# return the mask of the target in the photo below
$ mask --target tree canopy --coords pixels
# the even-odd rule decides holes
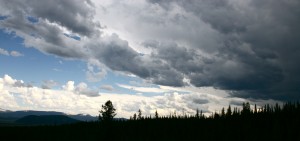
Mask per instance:
[[[104,104],[106,105],[102,105],[102,109],[98,112],[100,112],[99,119],[100,120],[107,121],[111,121],[114,117],[115,115],[116,117],[116,112],[115,112],[116,110],[113,105],[111,101],[109,100]]]

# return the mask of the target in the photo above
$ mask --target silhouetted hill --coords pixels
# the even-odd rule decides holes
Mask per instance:
[[[7,111],[0,111],[0,117],[7,118],[21,118],[25,116],[32,115],[65,115],[65,114],[61,112],[49,111],[33,111],[29,110],[25,111],[11,111],[5,110]]]
[[[55,125],[68,124],[81,122],[81,121],[62,115],[43,115],[39,116],[35,115],[28,115],[30,116],[26,116],[15,121],[15,123],[23,125]]]
[[[5,117],[0,117],[0,126],[9,126],[14,124],[15,120],[17,120],[17,118]]]
[[[84,121],[97,121],[98,119],[98,117],[92,116],[90,115],[79,114],[75,115],[66,115],[69,117],[77,120]]]
[[[82,121],[94,121],[98,120],[98,117],[93,116],[89,115],[81,114],[73,115],[69,115],[61,112],[51,111],[34,111],[30,110],[24,111],[12,111],[1,109],[0,112],[0,126],[2,125],[8,126],[14,124],[16,120],[20,119],[26,116],[32,115],[39,116],[56,115],[66,116],[71,118],[74,119]]]

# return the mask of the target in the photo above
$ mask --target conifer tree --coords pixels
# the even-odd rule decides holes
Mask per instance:
[[[225,117],[225,111],[224,106],[221,111],[221,117]]]
[[[157,110],[155,112],[155,119],[158,119],[159,118]]]
[[[204,118],[204,115],[201,109],[200,114],[200,118]]]
[[[195,117],[198,119],[200,118],[199,114],[199,110],[197,108]]]
[[[142,113],[140,109],[138,111],[138,119],[141,120],[142,118]]]
[[[227,118],[228,117],[232,115],[231,106],[229,104],[226,114]]]
[[[102,110],[100,111],[99,120],[107,121],[111,121],[116,114],[115,112],[116,110],[113,105],[111,101],[109,100],[104,104],[106,105],[102,105]]]
[[[241,112],[243,115],[249,115],[251,113],[250,104],[249,102],[245,102],[247,103],[243,103],[243,108]]]

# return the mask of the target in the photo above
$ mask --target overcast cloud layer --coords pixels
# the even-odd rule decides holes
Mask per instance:
[[[10,33],[22,37],[26,46],[35,48],[45,53],[67,58],[85,60],[89,65],[87,74],[93,81],[97,81],[106,74],[105,68],[133,74],[156,84],[171,86],[182,86],[191,85],[199,87],[206,86],[212,86],[219,89],[230,90],[233,96],[259,98],[271,98],[285,100],[300,99],[300,74],[300,61],[300,25],[300,0],[193,0],[189,1],[179,0],[174,1],[168,0],[154,0],[133,2],[125,0],[115,0],[97,2],[78,0],[66,0],[62,1],[56,0],[49,1],[31,0],[12,0],[8,1],[0,0],[0,11],[1,15],[0,27]],[[95,72],[93,67],[101,68],[99,72]]]

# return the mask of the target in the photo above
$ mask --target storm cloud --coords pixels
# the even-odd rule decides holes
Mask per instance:
[[[193,0],[189,1],[179,0],[174,1],[148,0],[137,3],[110,1],[102,4],[95,1],[53,1],[6,1],[0,0],[1,17],[7,17],[0,21],[0,27],[9,33],[22,37],[26,46],[35,48],[45,53],[67,58],[85,60],[86,62],[95,61],[112,70],[130,73],[156,84],[171,86],[182,86],[191,85],[199,87],[211,86],[220,89],[230,91],[233,96],[252,98],[269,98],[285,100],[300,99],[299,91],[300,77],[299,73],[300,69],[300,39],[300,12],[299,8],[300,4],[298,0],[281,1],[263,0]],[[103,34],[110,28],[120,31],[112,34]],[[195,103],[206,103],[201,100],[194,100]],[[79,37],[79,41],[69,37]],[[30,16],[35,18],[35,21],[30,20]]]

